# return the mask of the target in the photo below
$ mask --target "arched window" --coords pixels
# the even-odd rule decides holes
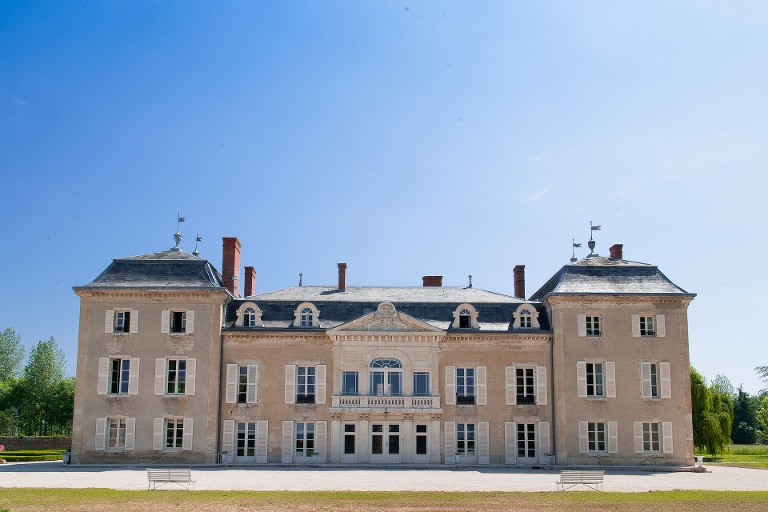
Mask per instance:
[[[263,327],[262,316],[262,311],[254,302],[244,302],[239,307],[237,311],[237,316],[236,325],[240,327],[250,328]]]
[[[520,328],[532,328],[532,315],[531,311],[527,309],[520,310]]]
[[[453,312],[453,320],[451,326],[454,329],[479,329],[479,325],[477,320],[478,316],[477,310],[470,304],[465,303],[459,305]]]
[[[256,327],[256,313],[254,309],[249,307],[249,308],[245,309],[243,316],[243,327]]]
[[[402,364],[399,360],[391,358],[382,358],[371,361],[370,384],[370,394],[380,396],[394,396],[403,394]]]
[[[531,303],[524,303],[519,305],[513,314],[513,329],[539,329],[540,325],[538,319],[539,313]]]
[[[311,327],[313,324],[313,313],[312,309],[307,307],[307,308],[302,309],[300,323],[301,327]]]
[[[318,327],[320,326],[319,311],[313,303],[309,302],[300,303],[294,312],[295,320],[293,325],[299,327],[305,328]]]
[[[471,312],[467,309],[462,309],[459,315],[459,328],[471,328]]]

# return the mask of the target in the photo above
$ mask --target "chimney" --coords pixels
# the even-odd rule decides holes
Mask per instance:
[[[239,297],[239,293],[238,278],[240,261],[241,243],[237,238],[231,237],[223,237],[223,251],[222,274],[223,285],[236,297]]]
[[[347,263],[338,263],[338,291],[346,291],[346,273]]]
[[[442,287],[442,276],[423,276],[422,279],[423,283],[423,287]]]
[[[619,259],[619,260],[623,259],[623,244],[614,244],[614,245],[610,247],[609,252],[610,250],[610,259]]]
[[[254,267],[250,266],[245,266],[245,272],[244,295],[247,297],[254,295],[256,290],[256,272]]]
[[[514,297],[521,298],[525,299],[525,265],[516,265],[513,270],[514,274]]]

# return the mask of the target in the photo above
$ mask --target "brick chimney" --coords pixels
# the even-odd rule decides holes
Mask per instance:
[[[346,290],[346,275],[347,263],[338,263],[338,291],[342,291],[342,292]]]
[[[423,287],[442,287],[442,276],[423,276],[422,279],[423,283]]]
[[[246,266],[245,269],[244,296],[248,297],[254,295],[256,290],[256,272],[254,267],[250,266]]]
[[[525,299],[525,265],[516,265],[513,270],[514,274],[514,297],[521,298]]]
[[[609,252],[610,250],[610,259],[623,259],[623,244],[614,244],[614,245],[610,247]]]
[[[239,297],[239,290],[238,279],[240,262],[241,244],[237,238],[233,237],[223,237],[223,249],[222,276],[223,284],[235,297]]]

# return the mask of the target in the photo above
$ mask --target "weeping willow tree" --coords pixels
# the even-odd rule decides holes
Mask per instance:
[[[691,367],[691,387],[694,445],[697,450],[706,452],[712,455],[716,455],[723,452],[730,443],[730,439],[733,417],[733,398],[727,393],[715,386],[708,386],[704,378],[695,369]]]

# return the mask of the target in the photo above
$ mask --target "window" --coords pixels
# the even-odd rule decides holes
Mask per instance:
[[[535,423],[517,423],[517,458],[536,458],[535,430]]]
[[[601,452],[606,451],[605,423],[599,422],[587,422],[588,444],[588,451],[594,452],[595,451]]]
[[[185,394],[186,390],[187,364],[187,359],[169,359],[167,369],[166,392],[168,394]]]
[[[664,314],[650,315],[642,315],[636,314],[631,316],[632,324],[632,331],[633,337],[666,337],[666,323]]]
[[[303,328],[320,327],[319,318],[319,310],[310,302],[302,302],[294,311],[294,325]]]
[[[428,452],[428,446],[427,425],[416,425],[416,455],[426,455]]]
[[[163,310],[161,320],[161,333],[180,334],[194,334],[194,311],[190,310],[180,310]]]
[[[101,395],[112,395],[116,396],[127,395],[134,395],[138,394],[139,358],[117,357],[111,358],[99,358],[98,373],[97,393]]]
[[[125,449],[126,433],[126,418],[108,418],[108,436],[107,449],[112,450],[121,450]]]
[[[471,328],[471,314],[469,310],[463,308],[459,315],[459,328]]]
[[[236,443],[235,456],[240,457],[254,457],[256,449],[256,422],[238,422],[237,424]]]
[[[603,363],[586,363],[586,393],[588,397],[604,397],[603,378]]]
[[[94,434],[94,449],[98,451],[110,450],[111,451],[130,451],[134,450],[135,444],[135,426],[136,420],[132,417],[101,417],[96,419],[96,426]]]
[[[171,316],[170,333],[186,333],[186,325],[187,315],[185,311],[171,311]]]
[[[670,362],[660,362],[656,363],[650,362],[640,362],[641,391],[642,398],[671,398],[671,389]]]
[[[600,317],[596,316],[586,316],[585,318],[586,326],[585,324],[586,332],[587,336],[601,336],[601,322]]]
[[[344,424],[344,454],[355,454],[355,430],[356,428],[354,424]]]
[[[456,404],[475,404],[475,368],[456,368]]]
[[[648,452],[661,452],[660,427],[658,422],[645,422],[642,424],[643,446],[643,451]]]
[[[187,417],[183,418],[177,417],[162,417],[154,419],[153,449],[158,451],[165,450],[175,451],[182,450],[192,450],[193,446],[193,418]],[[131,437],[132,430],[130,422],[128,425],[128,437]]]
[[[240,366],[238,370],[238,378],[237,399],[237,403],[246,403],[247,399],[248,389],[248,366]]]
[[[138,332],[138,310],[122,309],[106,309],[105,328],[105,333],[120,334],[134,333]]]
[[[313,311],[309,308],[304,308],[301,312],[301,319],[300,323],[301,327],[311,327],[313,324]]]
[[[577,361],[577,389],[578,397],[583,398],[616,398],[615,362],[597,362]]]
[[[244,311],[243,318],[243,327],[256,327],[256,313],[254,309],[249,307]]]
[[[316,368],[313,366],[300,366],[296,368],[297,374],[297,382],[296,403],[315,403]]]
[[[301,457],[309,457],[314,455],[315,427],[314,423],[296,422],[295,447],[295,455]]]
[[[516,368],[516,404],[535,404],[534,368]]]
[[[130,333],[130,311],[116,311],[114,315],[114,326],[113,333]]]
[[[650,316],[640,316],[640,336],[655,336],[654,321],[654,317]]]
[[[531,311],[527,309],[523,309],[520,313],[520,328],[532,328],[532,316]]]
[[[285,366],[285,386],[284,391],[285,403],[290,404],[326,404],[326,375],[327,369],[326,365],[308,365],[305,363],[302,365],[296,365],[290,364]]]
[[[342,371],[342,394],[345,395],[354,396],[358,395],[358,389],[359,375],[357,371]]]
[[[601,455],[606,453],[610,454],[618,452],[618,433],[617,422],[597,420],[597,421],[578,421],[579,452],[583,454]]]
[[[475,424],[456,423],[456,455],[461,456],[465,456],[474,455],[475,451]]]
[[[180,418],[167,418],[165,421],[165,449],[181,449],[183,444],[184,430],[184,420]]]
[[[539,313],[531,303],[521,303],[513,313],[513,323],[512,327],[515,329],[539,329],[540,325],[538,319]]]
[[[110,359],[111,369],[109,394],[128,394],[129,390],[130,370],[130,359]]]
[[[402,375],[402,365],[400,361],[396,359],[391,359],[383,358],[373,360],[370,365],[370,394],[377,396],[398,396],[403,394]]]
[[[429,396],[430,392],[429,373],[427,372],[413,372],[413,394],[416,396]]]
[[[477,320],[478,314],[475,308],[471,304],[465,303],[459,305],[453,312],[453,320],[451,324],[451,328],[468,329],[472,328],[477,330],[479,327]]]
[[[231,363],[226,365],[226,403],[252,404],[257,402],[258,371],[259,367],[253,364],[241,365]]]

